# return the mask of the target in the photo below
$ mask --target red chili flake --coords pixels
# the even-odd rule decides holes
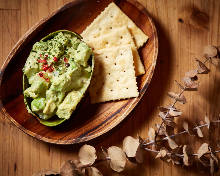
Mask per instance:
[[[40,57],[42,57],[42,54],[40,54]]]
[[[38,63],[41,63],[46,64],[47,62],[45,59],[41,60],[42,59],[38,59]]]
[[[64,61],[65,62],[66,62],[67,64],[68,60],[65,56]]]
[[[48,78],[43,78],[48,82],[51,80]]]
[[[51,65],[48,69],[49,72],[53,72],[54,69]]]
[[[39,72],[39,76],[42,77],[43,77],[43,73],[41,72]]]
[[[46,54],[45,57],[46,58],[49,56]]]
[[[56,57],[55,57],[52,59],[56,62],[58,62],[58,58]]]
[[[45,72],[46,71],[49,69],[48,65],[43,65],[42,68]]]

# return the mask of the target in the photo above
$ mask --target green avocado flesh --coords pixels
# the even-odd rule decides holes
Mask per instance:
[[[23,69],[23,83],[24,99],[28,112],[37,117],[41,123],[47,126],[55,126],[70,118],[71,115],[87,90],[92,76],[94,64],[94,57],[91,49],[87,44],[82,41],[79,35],[67,30],[61,30],[50,34],[34,44]]]

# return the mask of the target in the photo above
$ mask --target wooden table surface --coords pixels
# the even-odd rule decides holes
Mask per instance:
[[[202,54],[203,48],[206,44],[220,45],[220,0],[159,0],[155,1],[149,0],[138,0],[144,5],[156,24],[159,40],[159,52],[157,66],[151,83],[147,91],[142,100],[132,113],[119,125],[106,134],[87,143],[94,146],[99,150],[101,146],[106,148],[112,145],[120,146],[124,137],[128,135],[147,137],[148,128],[161,120],[158,117],[158,106],[165,105],[171,101],[165,94],[169,91],[179,91],[178,87],[174,84],[174,80],[181,80],[185,72],[195,67],[194,57],[200,58]],[[58,170],[62,162],[76,157],[78,149],[83,144],[73,145],[54,145],[45,143],[37,140],[25,134],[14,126],[13,124],[2,115],[0,115],[0,176],[29,176],[33,173],[42,169],[53,169]],[[0,65],[2,65],[8,54],[13,46],[24,33],[33,25],[69,0],[0,0]],[[212,118],[216,118],[220,112],[220,79],[219,68],[210,64],[211,74],[199,76],[200,82],[199,91],[185,93],[187,100],[187,104],[183,106],[177,106],[184,111],[182,119],[187,118],[193,122],[197,122],[204,117],[206,113]],[[179,166],[173,166],[158,159],[154,160],[154,154],[146,153],[144,163],[140,165],[129,164],[127,170],[121,175],[142,176],[162,175],[166,176],[175,175],[181,176],[188,175],[208,175],[195,168],[186,169]],[[187,141],[196,148],[202,141],[196,138],[191,138]],[[102,165],[101,170],[106,175],[120,175],[111,172],[111,170]],[[195,16],[200,20],[196,22],[192,20],[189,13],[192,9],[196,12]],[[205,140],[214,139],[207,136]],[[218,139],[218,134],[214,136]]]

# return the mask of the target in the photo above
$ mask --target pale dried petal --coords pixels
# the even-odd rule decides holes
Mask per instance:
[[[78,155],[79,157],[79,161],[84,165],[92,165],[95,161],[97,159],[96,152],[95,148],[92,146],[86,144],[84,145],[80,148]]]
[[[136,139],[130,136],[128,136],[124,138],[123,143],[123,151],[126,153],[127,157],[135,157],[136,155],[137,150],[139,145],[139,139]]]
[[[183,80],[185,86],[189,89],[197,89],[198,87],[198,82],[197,82],[193,80],[189,77],[184,77]]]
[[[216,47],[215,47],[211,45],[206,45],[208,46],[205,46],[203,51],[204,55],[204,56],[211,57],[211,58],[216,56],[218,52]]]
[[[65,162],[61,165],[60,174],[62,176],[83,176],[83,174],[79,168],[78,169],[79,163],[79,161],[75,161],[69,160]]]
[[[197,70],[198,68],[198,73],[201,74],[205,74],[209,72],[210,71],[206,66],[204,63],[197,59],[196,60],[198,63]]]
[[[177,94],[173,92],[168,92],[168,96],[183,104],[187,103],[186,102],[186,99],[184,95],[183,94],[179,95],[181,94]]]
[[[210,124],[210,120],[208,116],[206,114],[205,118],[205,122],[209,125],[207,126],[209,130]]]
[[[198,127],[196,127],[197,133],[197,135],[201,138],[203,138],[204,137],[202,132],[200,128]]]
[[[167,136],[169,147],[172,149],[176,149],[178,146],[175,141],[168,136]]]
[[[209,145],[207,143],[203,143],[200,147],[197,152],[198,154],[198,158],[201,158],[202,156],[208,152],[209,152]]]
[[[137,163],[143,163],[144,158],[143,157],[144,155],[143,150],[140,146],[140,144],[137,150],[135,158]]]
[[[87,172],[87,176],[104,176],[102,174],[97,168],[93,167],[88,167],[86,168]]]
[[[184,145],[183,148],[183,154],[184,156],[183,161],[184,165],[189,166],[190,164],[189,163],[189,159],[188,154],[187,145]]]
[[[186,78],[187,77],[194,78],[198,73],[198,71],[196,70],[192,70],[190,71],[185,73]]]
[[[57,172],[49,170],[44,170],[40,171],[36,173],[35,173],[31,176],[47,176],[54,175],[52,176],[57,176],[61,175]]]
[[[150,128],[148,132],[148,136],[150,141],[154,141],[155,140],[155,136],[156,136],[154,128]]]
[[[110,159],[110,166],[114,171],[119,172],[123,171],[126,164],[126,156],[122,149],[116,146],[112,146],[108,148],[107,151],[108,155]]]
[[[155,158],[162,158],[166,156],[167,155],[167,151],[165,149],[161,149]]]

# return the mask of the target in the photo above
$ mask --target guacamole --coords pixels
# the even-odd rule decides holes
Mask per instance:
[[[80,101],[88,87],[91,79],[93,69],[94,61],[92,50],[87,44],[82,41],[80,36],[70,31],[62,30],[50,34],[38,42],[34,44],[23,69],[24,77],[23,83],[24,91],[24,100],[29,112],[39,118],[40,122],[48,126],[55,126],[70,118],[71,115]]]

